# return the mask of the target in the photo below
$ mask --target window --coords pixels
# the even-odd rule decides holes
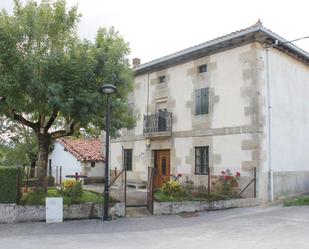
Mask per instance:
[[[124,149],[124,169],[125,167],[127,171],[132,171],[132,149]]]
[[[199,73],[203,73],[207,72],[207,64],[203,64],[205,65],[200,65],[199,68]]]
[[[195,147],[195,174],[209,174],[209,147],[207,146],[204,146],[200,147]]]
[[[91,162],[91,167],[94,168],[95,166],[95,162]]]
[[[199,89],[195,90],[195,115],[199,115],[208,114],[209,110],[209,88],[201,88],[203,89]]]
[[[160,76],[159,79],[159,83],[165,83],[166,81],[166,76],[164,75],[162,76]]]

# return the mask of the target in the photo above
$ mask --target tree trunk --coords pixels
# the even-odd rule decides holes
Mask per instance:
[[[39,134],[38,137],[38,143],[39,149],[37,166],[38,168],[38,178],[40,186],[48,187],[47,186],[47,174],[48,156],[48,152],[50,140],[48,134],[44,133],[46,134]]]

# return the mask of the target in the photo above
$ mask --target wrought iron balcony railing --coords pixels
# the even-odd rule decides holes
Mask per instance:
[[[149,115],[144,115],[144,130],[143,128],[144,134],[149,133],[168,132],[172,132],[172,114],[171,112],[163,111],[159,111],[158,113]]]

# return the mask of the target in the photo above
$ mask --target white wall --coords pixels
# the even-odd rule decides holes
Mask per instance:
[[[269,49],[269,76],[270,94],[271,116],[271,153],[272,157],[271,162],[274,171],[309,171],[309,66],[275,49]],[[266,62],[266,55],[265,49],[262,53],[265,63],[264,78],[267,79]],[[267,138],[266,136],[263,142],[264,151],[268,151]],[[265,172],[269,169],[267,160],[262,167]],[[266,83],[263,90],[265,96],[267,92]],[[267,126],[264,131],[267,133]],[[266,109],[264,114],[267,114]]]
[[[91,167],[91,162],[88,162],[84,163],[84,164],[87,169],[87,176],[90,177],[103,177],[104,175],[104,163],[102,162],[95,162],[95,167]],[[115,167],[111,167],[111,170],[115,169],[113,168]]]
[[[55,178],[56,176],[56,170],[55,172],[57,166],[62,166],[62,179],[65,179],[66,174],[67,175],[74,175],[77,171],[77,173],[82,174],[83,172],[81,162],[76,159],[72,154],[64,150],[64,147],[60,144],[56,142],[54,144],[54,149],[49,155],[49,159],[53,160],[52,161],[51,166],[52,164],[52,174]]]

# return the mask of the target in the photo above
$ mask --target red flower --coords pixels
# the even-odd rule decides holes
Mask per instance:
[[[179,172],[178,177],[182,177],[182,173],[181,175]]]
[[[224,175],[225,175],[226,172],[225,171],[221,171],[221,174]]]
[[[236,172],[236,176],[239,177],[240,176],[240,172]]]

